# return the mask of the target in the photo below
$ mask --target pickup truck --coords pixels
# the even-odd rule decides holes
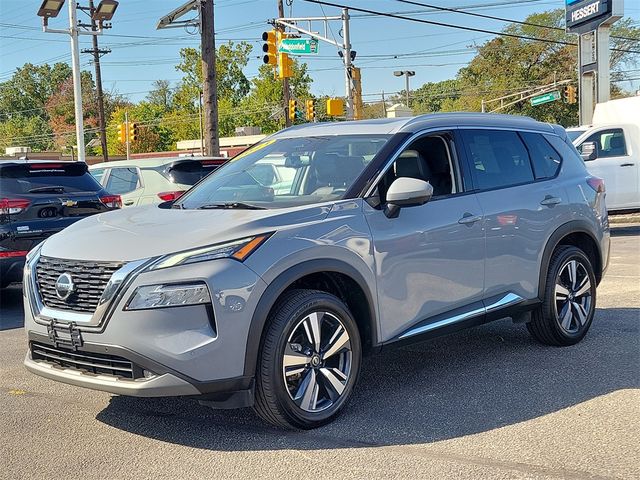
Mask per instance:
[[[607,209],[611,212],[627,212],[640,210],[640,113],[640,97],[632,97],[598,104],[594,113],[594,124],[588,127],[579,127],[585,130],[574,139],[573,143],[581,154],[587,168],[590,173],[603,179],[605,183]],[[580,130],[576,128],[568,130]]]

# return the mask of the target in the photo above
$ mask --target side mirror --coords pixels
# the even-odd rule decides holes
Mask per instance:
[[[161,203],[157,205],[158,208],[163,209],[171,209],[175,201],[176,200],[170,200]]]
[[[584,161],[591,161],[597,159],[597,150],[595,142],[586,142],[581,145],[581,156]]]
[[[396,218],[399,214],[400,209],[403,207],[418,206],[427,203],[431,198],[433,194],[433,187],[427,182],[418,179],[406,177],[400,177],[395,180],[388,189],[386,196],[387,203],[384,208],[385,215],[389,218]]]

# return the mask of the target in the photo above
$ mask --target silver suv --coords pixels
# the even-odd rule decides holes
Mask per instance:
[[[31,372],[63,382],[129,396],[193,396],[216,408],[253,406],[263,419],[284,427],[313,428],[334,419],[352,394],[364,354],[441,335],[507,316],[525,325],[535,339],[547,345],[574,345],[586,335],[594,316],[597,288],[608,262],[609,232],[603,181],[590,175],[562,128],[521,117],[480,114],[439,114],[411,118],[305,125],[281,131],[239,155],[176,200],[157,207],[139,207],[89,217],[53,236],[29,253],[24,277],[25,311],[29,350],[24,364]],[[263,172],[277,171],[277,189],[271,177]]]

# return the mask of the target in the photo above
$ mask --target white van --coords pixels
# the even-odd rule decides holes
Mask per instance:
[[[607,193],[607,206],[610,211],[625,211],[640,210],[640,96],[608,101],[597,105],[594,113],[593,124],[572,141],[581,154],[589,173],[604,179]]]

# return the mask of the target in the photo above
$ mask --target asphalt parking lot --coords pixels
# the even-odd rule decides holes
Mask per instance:
[[[284,432],[265,425],[250,410],[214,411],[187,399],[134,399],[63,385],[30,374],[21,366],[27,344],[22,325],[22,296],[18,287],[3,291],[0,304],[0,478],[243,478],[249,477],[356,478],[640,478],[640,226],[614,228],[610,268],[598,291],[598,309],[592,329],[582,344],[567,348],[545,347],[532,342],[523,325],[515,325],[506,319],[472,330],[366,359],[360,384],[345,413],[335,423],[311,432]]]

